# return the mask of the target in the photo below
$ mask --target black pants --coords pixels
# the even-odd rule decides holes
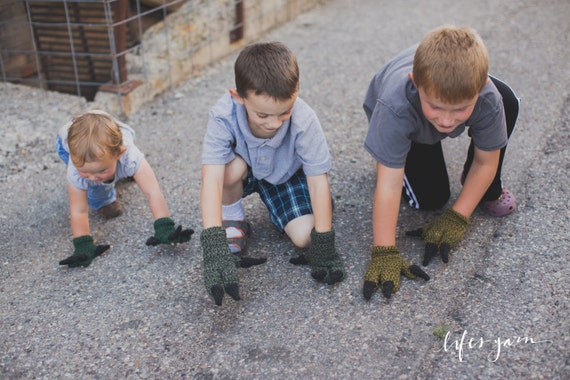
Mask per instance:
[[[424,210],[435,210],[444,206],[450,198],[450,184],[442,148],[441,142],[432,145],[413,143],[408,154],[405,167],[405,178],[403,192],[404,198],[413,207]],[[519,111],[519,100],[511,88],[505,83],[491,76],[491,79],[501,94],[503,99],[507,129],[507,136],[510,138],[515,126]],[[502,166],[507,146],[501,149],[497,171],[493,181],[481,200],[495,200],[502,194],[501,174]],[[464,166],[464,175],[466,176],[471,166],[474,156],[474,144],[471,140]]]

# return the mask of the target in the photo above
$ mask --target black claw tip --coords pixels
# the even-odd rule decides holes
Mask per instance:
[[[385,298],[389,299],[391,296],[393,292],[394,287],[394,283],[391,281],[387,281],[383,284],[382,289],[382,294],[383,294]]]
[[[217,306],[221,306],[222,305],[222,301],[224,294],[224,290],[222,286],[218,285],[215,285],[211,287],[210,292]]]
[[[428,274],[419,267],[416,265],[411,265],[410,268],[409,267],[411,273],[427,281],[429,281],[430,277]]]
[[[236,283],[232,283],[227,285],[226,284],[225,289],[226,293],[232,297],[233,299],[237,301],[241,299],[239,293],[239,285]]]
[[[377,287],[377,285],[375,282],[369,281],[365,281],[363,287],[363,295],[366,300],[370,300]]]
[[[332,285],[343,280],[344,274],[342,271],[338,270],[337,271],[331,272],[327,281],[328,285]]]
[[[446,243],[442,243],[440,247],[440,255],[444,263],[448,263],[449,259],[449,253],[451,249],[450,245]]]
[[[295,265],[303,265],[308,264],[308,261],[304,255],[301,255],[290,259],[289,262]]]
[[[250,268],[248,267],[264,264],[267,260],[268,259],[264,257],[260,258],[246,257],[242,257],[239,261],[239,266],[242,268]]]

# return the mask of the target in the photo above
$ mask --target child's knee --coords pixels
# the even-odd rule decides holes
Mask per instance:
[[[299,248],[306,248],[310,246],[311,240],[311,231],[314,226],[314,219],[313,215],[304,215],[294,219],[287,224],[284,229],[285,232],[295,246]]]
[[[236,158],[227,164],[226,164],[224,176],[224,186],[231,187],[238,185],[241,185],[242,181],[247,177],[247,163],[240,157],[236,155]]]

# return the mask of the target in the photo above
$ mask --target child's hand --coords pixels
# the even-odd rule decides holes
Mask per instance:
[[[155,246],[159,244],[173,244],[187,242],[190,240],[194,230],[190,229],[182,230],[182,226],[180,225],[175,229],[175,224],[173,220],[169,218],[159,218],[154,222],[154,226],[155,234],[146,241],[146,245],[150,245]]]
[[[334,244],[335,238],[334,229],[328,232],[318,233],[314,228],[311,232],[311,245],[307,254],[290,259],[291,263],[296,265],[307,264],[311,265],[311,276],[316,280],[320,282],[325,282],[330,285],[343,280],[346,275],[346,271],[344,265],[337,252]]]
[[[202,231],[200,239],[203,251],[203,275],[206,288],[209,293],[214,299],[216,305],[220,306],[225,292],[235,300],[240,300],[238,278],[236,263],[227,243],[225,230],[221,227],[211,227]]]
[[[394,246],[374,246],[371,251],[371,259],[364,278],[363,295],[366,300],[370,300],[374,292],[381,286],[384,297],[390,298],[392,294],[398,291],[400,287],[400,276],[404,275],[410,279],[414,279],[420,277],[427,281],[431,278],[417,265],[412,265],[401,257],[398,248]]]
[[[73,239],[74,248],[74,254],[59,262],[60,265],[67,265],[71,268],[80,266],[87,267],[91,264],[92,260],[110,248],[110,245],[95,245],[92,236],[86,235]]]
[[[424,227],[416,230],[405,232],[409,236],[417,236],[422,238],[426,244],[423,262],[424,267],[428,265],[432,258],[439,255],[444,263],[449,262],[449,251],[453,248],[462,240],[470,219],[466,217],[450,208],[447,208],[444,213]]]

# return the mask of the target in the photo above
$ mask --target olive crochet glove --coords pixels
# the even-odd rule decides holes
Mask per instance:
[[[148,246],[155,246],[159,244],[173,244],[187,242],[190,240],[194,230],[190,229],[182,230],[182,226],[180,224],[175,230],[175,222],[170,218],[166,217],[157,219],[153,224],[155,232],[154,236],[147,239],[146,244]]]
[[[334,230],[327,232],[319,233],[313,228],[311,232],[311,246],[306,254],[290,259],[291,263],[296,265],[309,264],[311,267],[311,276],[316,280],[320,282],[325,282],[330,285],[343,280],[346,275],[345,267],[335,248],[335,235]]]
[[[210,295],[214,298],[216,305],[221,306],[225,292],[235,300],[240,300],[237,267],[247,268],[265,263],[267,259],[263,258],[241,257],[231,253],[226,238],[226,231],[220,226],[218,227],[211,227],[202,231],[200,238],[203,251],[203,275],[205,286]]]
[[[59,265],[68,265],[69,268],[80,267],[78,266],[88,267],[94,258],[100,255],[111,247],[108,245],[95,245],[92,236],[88,235],[84,235],[73,239],[74,251],[73,255],[59,262]]]
[[[425,249],[423,265],[427,266],[433,257],[439,255],[444,263],[448,263],[450,250],[456,246],[463,238],[470,219],[450,208],[447,208],[444,213],[431,222],[427,224],[422,228],[415,230],[406,232],[406,235],[421,237],[425,243]]]
[[[371,251],[371,259],[364,278],[363,295],[366,300],[370,300],[374,292],[381,286],[384,297],[390,298],[392,294],[398,291],[400,287],[400,276],[404,275],[410,279],[414,279],[420,277],[427,281],[431,278],[419,266],[411,264],[402,258],[397,247],[393,246],[374,246]]]

